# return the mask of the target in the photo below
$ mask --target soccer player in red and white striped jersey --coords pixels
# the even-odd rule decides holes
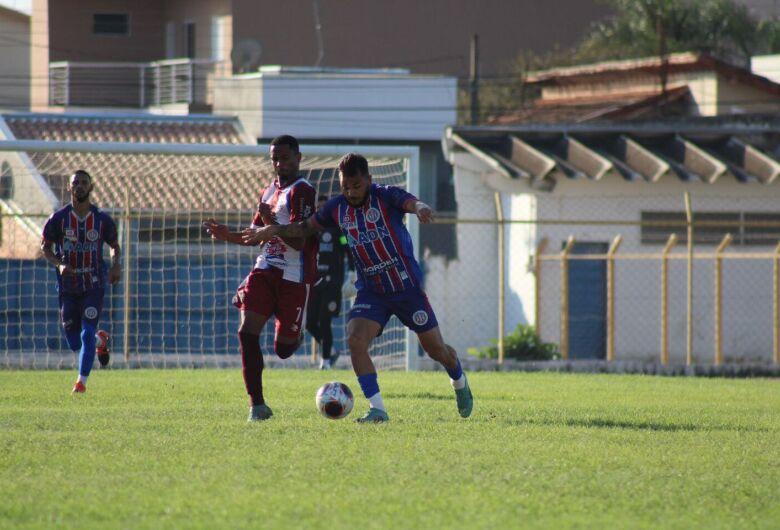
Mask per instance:
[[[381,332],[391,316],[395,315],[406,326],[416,333],[425,352],[444,367],[449,375],[455,392],[458,411],[462,417],[470,416],[473,406],[473,397],[456,352],[442,338],[434,312],[422,287],[422,273],[414,256],[410,235],[402,221],[404,214],[414,213],[423,224],[433,221],[433,214],[429,206],[399,187],[372,185],[367,161],[363,156],[352,153],[343,157],[339,165],[342,194],[331,199],[310,218],[284,226],[255,227],[245,230],[244,241],[249,244],[272,240],[279,237],[306,237],[329,227],[338,227],[346,238],[352,254],[358,277],[356,284],[357,296],[350,312],[347,330],[353,368],[364,395],[369,400],[370,410],[359,422],[384,422],[389,420],[379,389],[376,370],[368,352],[370,344]]]
[[[285,359],[291,356],[301,344],[310,289],[316,278],[316,263],[317,243],[315,238],[276,237],[269,239],[261,249],[253,269],[239,286],[232,302],[240,311],[239,339],[245,385],[250,399],[249,421],[265,420],[272,416],[272,411],[264,400],[262,377],[264,363],[259,341],[259,336],[267,320],[273,315],[276,319],[274,350],[280,358]],[[251,227],[257,228],[269,225],[283,225],[307,219],[315,210],[316,189],[299,173],[301,155],[297,140],[288,134],[273,139],[270,146],[270,155],[277,178],[261,191],[260,200]],[[243,245],[242,232],[231,232],[229,228],[209,218],[203,225],[212,238]]]

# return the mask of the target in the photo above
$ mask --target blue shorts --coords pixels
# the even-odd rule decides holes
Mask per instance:
[[[104,292],[104,288],[96,288],[80,293],[60,293],[59,297],[61,320],[66,333],[71,331],[80,330],[84,321],[93,324],[96,328],[102,311]]]
[[[438,326],[437,319],[426,295],[421,288],[415,287],[404,291],[393,293],[378,293],[365,289],[358,292],[354,303],[350,311],[348,319],[359,318],[365,318],[377,322],[383,329],[391,316],[395,315],[403,324],[416,333],[425,332]]]

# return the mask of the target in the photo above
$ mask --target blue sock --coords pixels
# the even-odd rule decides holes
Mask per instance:
[[[79,374],[86,377],[90,374],[94,362],[96,351],[96,341],[95,336],[96,330],[95,326],[88,324],[83,324],[81,335],[81,348],[79,356]]]
[[[453,369],[447,369],[447,374],[448,372],[449,376],[453,381],[457,381],[463,374],[463,373],[461,365],[459,358],[457,361],[457,366]]]
[[[358,381],[365,397],[369,399],[373,396],[379,392],[378,379],[376,373],[371,373],[367,374],[358,376]]]
[[[66,340],[70,349],[75,352],[80,350],[82,345],[81,334],[79,330],[71,330],[65,332]]]

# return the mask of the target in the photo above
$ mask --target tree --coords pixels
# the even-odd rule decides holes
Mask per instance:
[[[780,31],[777,21],[760,21],[752,16],[746,6],[729,0],[609,0],[615,9],[615,15],[605,20],[595,23],[574,53],[572,59],[578,63],[654,56],[669,53],[692,51],[708,54],[742,66],[749,67],[751,56],[759,53],[772,53],[780,51]],[[767,36],[775,37],[767,42]]]

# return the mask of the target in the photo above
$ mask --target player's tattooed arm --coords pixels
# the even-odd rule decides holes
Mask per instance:
[[[431,223],[434,219],[433,212],[429,205],[416,199],[410,199],[404,203],[404,211],[415,214],[421,223],[426,224]]]
[[[311,217],[304,220],[285,225],[270,225],[262,227],[250,228],[245,229],[242,234],[244,244],[250,245],[254,245],[266,242],[275,237],[280,237],[286,241],[293,238],[299,238],[304,239],[318,232],[318,230],[311,221]]]

